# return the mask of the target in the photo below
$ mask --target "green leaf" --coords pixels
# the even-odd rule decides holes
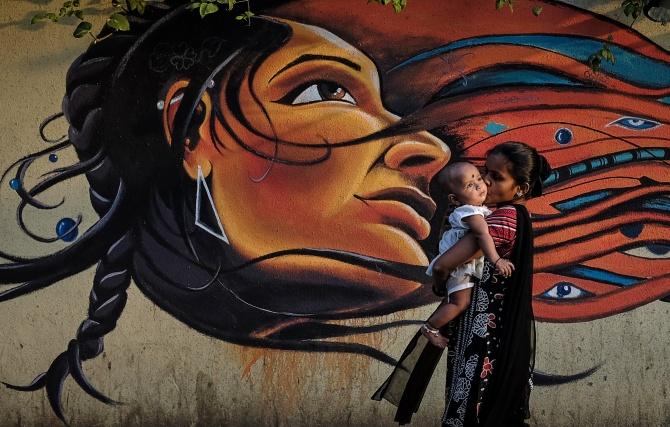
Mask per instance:
[[[83,20],[83,11],[81,10],[76,10],[75,9],[74,14],[78,19]]]
[[[78,8],[80,5],[80,0],[74,0],[73,2],[73,6]]]
[[[624,13],[626,16],[630,16],[634,7],[632,4],[629,4],[624,7]]]
[[[231,11],[233,8],[235,4],[235,0],[227,0],[228,6],[228,11]]]
[[[83,21],[79,23],[79,24],[75,29],[72,35],[76,38],[80,38],[84,36],[88,33],[89,33],[92,27],[92,23],[85,21]]]
[[[504,6],[505,2],[505,0],[496,0],[496,9],[500,9]]]
[[[145,10],[146,4],[145,0],[128,0],[128,2],[130,6],[130,10],[134,10],[138,11],[139,14],[143,14]]]
[[[44,20],[48,18],[48,14],[44,12],[40,12],[40,13],[35,14],[31,19],[30,23],[33,24]]]
[[[126,16],[120,13],[114,13],[108,18],[107,23],[108,26],[118,31],[127,31],[131,28],[128,20]]]
[[[206,15],[211,14],[216,12],[220,9],[219,8],[216,4],[210,3],[202,3],[200,9],[200,13],[201,17],[205,17]]]
[[[393,6],[394,10],[396,13],[400,13],[406,6],[407,5],[407,1],[405,0],[393,0]]]
[[[187,9],[199,9],[201,5],[201,3],[197,2],[192,2],[194,3],[190,3],[187,7]]]
[[[250,18],[255,15],[253,12],[249,11],[245,11],[245,12],[235,17],[236,20],[243,20],[249,22]]]
[[[72,1],[67,1],[63,3],[63,7],[65,8],[69,8],[72,7],[73,3]]]
[[[539,6],[537,6],[532,9],[532,13],[536,16],[539,16],[541,13],[543,9],[543,7]]]

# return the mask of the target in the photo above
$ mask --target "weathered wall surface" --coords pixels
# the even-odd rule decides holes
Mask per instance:
[[[440,1],[412,1],[402,14],[353,0],[342,9],[327,1],[296,2],[262,13],[288,20],[292,35],[280,48],[273,29],[239,36],[247,50],[238,55],[231,35],[179,34],[180,25],[154,36],[137,55],[106,102],[79,92],[80,107],[66,107],[80,132],[86,111],[105,104],[106,121],[91,139],[93,146],[122,147],[105,153],[126,178],[130,189],[144,195],[121,215],[134,230],[134,261],[105,271],[124,278],[126,268],[135,274],[114,330],[104,336],[104,352],[83,364],[87,379],[100,391],[125,405],[109,406],[92,399],[68,376],[61,397],[65,417],[71,425],[277,425],[281,426],[392,425],[393,406],[368,399],[390,370],[384,358],[397,356],[436,302],[418,281],[422,267],[434,252],[438,214],[426,226],[394,225],[356,210],[348,200],[362,191],[402,185],[423,191],[439,166],[458,156],[478,161],[491,146],[508,139],[535,144],[559,171],[547,185],[547,195],[528,204],[535,217],[536,243],[534,306],[538,321],[538,370],[544,374],[532,397],[532,426],[665,426],[670,424],[668,298],[670,294],[668,158],[670,130],[670,55],[647,38],[610,20],[569,7],[539,2],[517,2],[513,16],[484,1],[476,18]],[[47,116],[60,111],[67,69],[89,42],[70,38],[71,27],[58,24],[39,30],[28,23],[34,11],[55,7],[55,2],[12,1],[0,9],[2,89],[0,163],[3,170],[20,158],[50,146],[39,138],[38,126]],[[0,381],[24,385],[46,370],[74,337],[89,308],[95,267],[46,288],[0,304]],[[77,243],[98,218],[90,203],[89,183],[82,175],[65,181],[37,197],[46,204],[65,203],[55,209],[25,208],[25,226],[40,236],[52,236],[60,219],[83,217],[74,242],[39,243],[25,234],[16,222],[17,193],[9,186],[15,167],[0,187],[0,251],[23,257],[46,256]],[[178,232],[174,205],[156,205],[145,192],[176,175],[187,177],[182,196],[194,210],[198,165],[207,177],[222,229],[211,212],[199,221],[223,240],[185,221],[200,261],[182,261],[190,253]],[[186,80],[200,81],[205,92],[203,126],[184,130],[186,138],[198,139],[178,171],[156,167],[158,154],[179,131],[176,108],[189,97],[181,92]],[[59,425],[44,390],[26,393],[0,387],[0,425]],[[438,425],[443,407],[444,367],[441,363],[413,424]],[[71,147],[35,161],[21,181],[29,189],[48,171],[78,162],[78,153]],[[423,127],[362,143],[337,145],[378,131],[420,110]],[[616,62],[595,73],[584,63],[611,33]],[[670,41],[666,27],[643,21],[635,26],[666,50]],[[625,23],[616,2],[572,2]],[[50,267],[53,272],[101,249],[93,245]],[[45,128],[49,138],[68,133],[68,125],[62,118]],[[232,271],[245,261],[287,250],[294,252]],[[112,88],[111,71],[93,73],[103,90]],[[96,183],[95,192],[110,199],[118,187]],[[90,158],[79,133],[72,138],[81,158]],[[386,153],[398,153],[407,163],[391,167]],[[125,295],[122,283],[98,299]],[[69,84],[76,86],[92,82],[85,72]],[[234,57],[220,73],[209,76],[217,64]],[[118,185],[118,174],[104,172],[105,180]],[[530,12],[535,4],[545,7],[538,18]],[[333,250],[317,256],[312,250]]]

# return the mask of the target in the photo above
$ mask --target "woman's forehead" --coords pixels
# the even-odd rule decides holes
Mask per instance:
[[[488,170],[506,174],[509,175],[510,173],[510,167],[511,165],[508,159],[504,154],[500,153],[493,153],[488,155],[485,163]]]

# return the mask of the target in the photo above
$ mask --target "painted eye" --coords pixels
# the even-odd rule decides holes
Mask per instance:
[[[635,117],[624,116],[608,124],[607,126],[612,126],[612,125],[632,130],[647,130],[655,128],[662,124],[653,120]]]
[[[650,244],[646,245],[635,247],[622,252],[639,258],[652,259],[670,259],[670,245],[664,244]]]
[[[356,102],[350,93],[342,86],[337,83],[330,81],[323,81],[319,82],[311,83],[306,86],[302,86],[290,93],[279,101],[280,102],[292,105],[300,105],[304,104],[328,101],[338,101],[356,105]]]
[[[572,283],[568,282],[558,282],[555,286],[543,293],[540,297],[544,299],[562,300],[563,299],[576,299],[589,297],[595,295],[578,287]]]

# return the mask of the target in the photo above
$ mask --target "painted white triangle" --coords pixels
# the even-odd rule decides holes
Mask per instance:
[[[196,193],[195,220],[195,225],[217,238],[229,244],[229,241],[225,232],[214,204],[213,199],[202,172],[201,166],[198,166],[197,187]],[[200,221],[201,209],[202,203],[203,189],[204,187],[204,192],[207,198],[207,206],[211,207],[212,210],[218,225],[219,231],[213,230],[209,227]]]

